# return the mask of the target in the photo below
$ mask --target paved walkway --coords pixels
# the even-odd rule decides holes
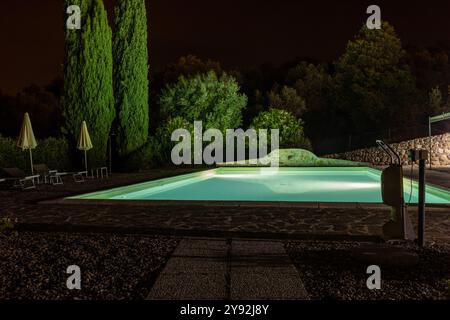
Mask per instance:
[[[225,299],[238,300],[266,300],[270,299],[301,300],[308,299],[308,295],[296,269],[287,255],[281,242],[230,240],[196,239],[185,239],[179,245],[154,285],[148,297],[151,300],[195,300],[199,299],[208,300],[221,300]]]

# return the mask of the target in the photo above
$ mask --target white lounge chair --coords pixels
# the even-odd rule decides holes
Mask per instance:
[[[26,175],[25,172],[18,168],[4,168],[2,169],[6,176],[4,179],[7,183],[8,181],[12,182],[12,186],[15,188],[20,188],[24,190],[36,188],[36,184],[35,181],[39,179],[40,175]]]

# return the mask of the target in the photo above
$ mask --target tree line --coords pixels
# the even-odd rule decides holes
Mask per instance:
[[[109,26],[106,11],[101,0],[70,0],[65,3],[79,5],[84,18],[81,30],[66,30],[64,76],[43,89],[33,86],[25,89],[15,97],[0,95],[0,121],[6,121],[8,113],[16,115],[26,109],[36,113],[37,135],[65,135],[71,143],[75,143],[82,120],[86,120],[90,127],[95,148],[92,154],[95,163],[105,163],[107,144],[110,134],[114,132],[114,151],[117,156],[139,167],[143,159],[147,161],[157,155],[162,161],[171,148],[170,134],[173,129],[192,126],[193,120],[202,120],[207,128],[230,129],[240,127],[262,128],[266,126],[278,126],[281,130],[281,146],[314,149],[315,142],[328,137],[403,127],[425,123],[427,116],[449,111],[450,51],[448,47],[424,48],[404,47],[392,26],[384,21],[380,30],[370,30],[365,26],[349,41],[343,54],[334,62],[320,62],[307,59],[298,59],[280,66],[265,65],[241,70],[223,68],[219,62],[188,55],[158,72],[149,74],[147,43],[147,20],[144,0],[132,1],[117,1],[113,29]],[[5,123],[1,125],[2,135],[16,135],[17,128]]]

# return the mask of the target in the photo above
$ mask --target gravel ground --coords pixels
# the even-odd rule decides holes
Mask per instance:
[[[178,240],[166,237],[154,237],[96,234],[17,232],[9,232],[0,236],[0,299],[142,299],[146,297],[154,281],[177,244]],[[380,264],[382,276],[382,289],[370,291],[366,286],[368,264],[355,259],[353,250],[368,245],[363,243],[347,242],[326,242],[299,241],[286,243],[286,250],[299,271],[311,299],[359,300],[364,299],[450,299],[450,243],[435,243],[421,250],[413,246],[399,245],[407,251],[418,255],[419,261],[417,265],[410,267],[397,267]],[[66,268],[70,265],[79,265],[82,273],[82,290],[68,290],[66,286],[67,275]]]
[[[176,239],[161,237],[122,236],[102,234],[42,233],[34,232],[11,232],[0,236],[0,299],[98,299],[102,300],[123,299],[141,299],[146,298],[153,283],[161,269],[178,243]],[[69,265],[78,265],[81,270],[81,290],[68,290],[66,286],[67,277],[66,270]]]
[[[311,299],[318,300],[327,299],[338,300],[450,300],[450,245],[446,243],[434,243],[421,250],[411,245],[395,245],[404,249],[409,254],[415,254],[419,259],[417,264],[413,266],[393,266],[389,264],[379,264],[381,271],[381,290],[369,290],[366,285],[367,278],[371,275],[365,273],[370,264],[359,259],[355,259],[354,249],[370,245],[361,243],[339,242],[291,242],[286,244],[286,249],[300,274]]]

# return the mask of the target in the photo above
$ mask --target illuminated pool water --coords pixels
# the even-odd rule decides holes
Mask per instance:
[[[344,202],[381,203],[381,172],[370,168],[219,168],[217,169],[147,182],[68,198],[70,199],[109,200],[176,200],[207,201],[251,201],[266,202],[270,201],[279,202]],[[428,204],[450,204],[450,192],[427,185],[426,200]],[[417,184],[413,183],[412,193],[409,179],[405,179],[404,188],[406,202],[418,203],[418,195]]]

